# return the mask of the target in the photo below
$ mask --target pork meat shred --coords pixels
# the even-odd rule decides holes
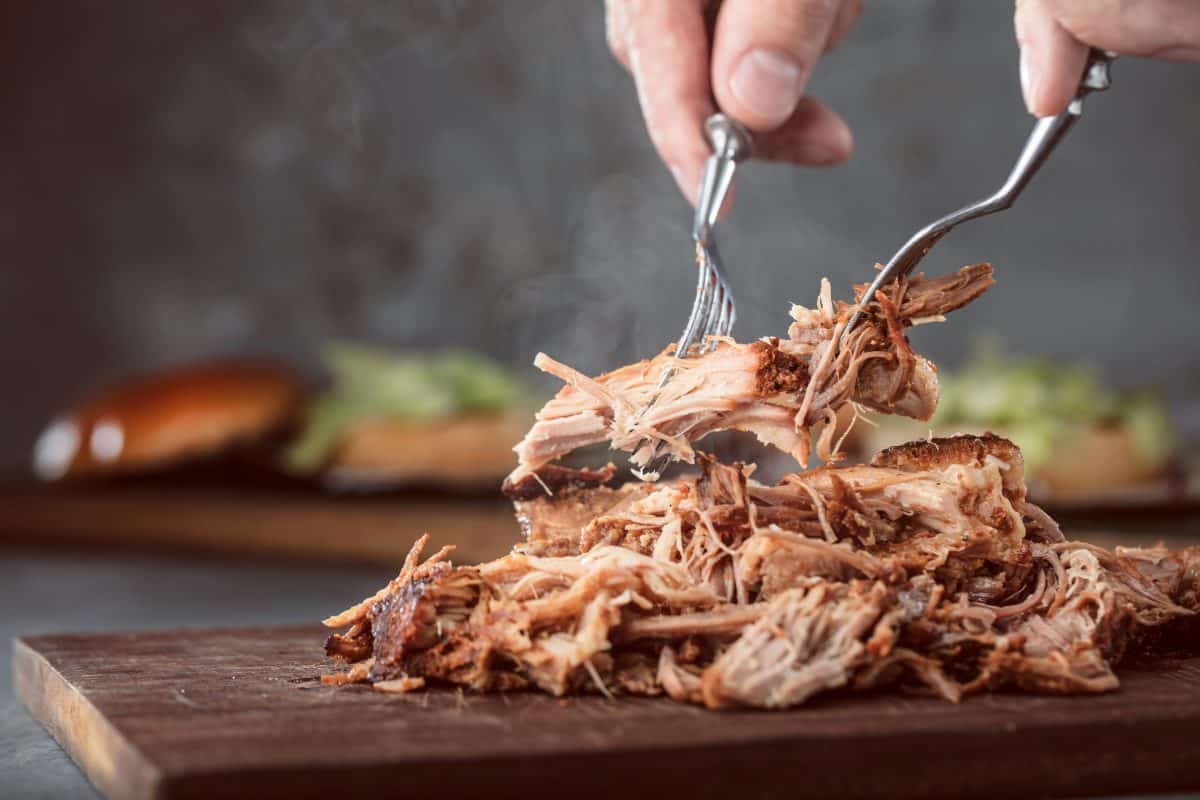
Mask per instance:
[[[939,393],[935,368],[910,347],[904,330],[917,323],[941,320],[945,314],[971,302],[994,283],[991,265],[979,264],[933,280],[921,276],[900,280],[872,298],[862,298],[866,286],[857,286],[855,303],[833,302],[828,281],[824,281],[815,310],[794,306],[787,339],[769,338],[744,344],[729,339],[709,340],[684,359],[673,358],[673,345],[655,357],[591,378],[541,353],[533,363],[567,384],[537,415],[536,424],[515,448],[519,462],[508,483],[521,482],[549,463],[583,446],[607,442],[615,449],[632,453],[631,462],[640,470],[661,456],[693,464],[693,443],[712,432],[726,429],[753,433],[760,441],[793,455],[801,465],[808,463],[813,429],[821,428],[817,452],[824,462],[833,456],[836,412],[848,403],[923,420],[933,415]],[[862,309],[861,323],[843,337],[839,336],[854,313]],[[660,390],[659,380],[668,369],[675,372]]]
[[[1067,540],[1050,517],[1026,499],[1021,452],[1010,441],[990,435],[935,439],[888,449],[865,466],[825,467],[794,474],[770,486],[754,482],[749,466],[721,464],[699,453],[700,474],[667,483],[607,487],[613,472],[538,472],[553,494],[514,487],[525,538],[505,558],[475,566],[453,566],[447,547],[422,562],[423,537],[394,582],[326,623],[344,631],[330,636],[325,651],[349,667],[324,679],[331,684],[367,682],[382,691],[409,691],[439,683],[484,691],[536,688],[557,695],[579,692],[665,696],[710,707],[793,707],[822,692],[899,687],[923,689],[955,702],[967,694],[1006,688],[1058,693],[1103,692],[1119,686],[1115,667],[1130,654],[1151,650],[1164,632],[1183,628],[1187,644],[1197,645],[1193,620],[1200,609],[1200,549],[1105,548]],[[920,313],[940,314],[946,305],[928,301]]]

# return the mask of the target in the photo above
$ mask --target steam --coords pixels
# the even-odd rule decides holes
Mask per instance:
[[[287,168],[303,174],[316,207],[307,275],[289,274],[316,286],[294,310],[313,348],[326,338],[359,338],[397,347],[452,344],[476,347],[521,366],[543,349],[590,373],[600,372],[657,352],[678,336],[690,309],[695,279],[689,208],[655,157],[645,134],[631,87],[618,77],[603,44],[602,17],[551,2],[516,14],[508,3],[465,2],[309,4],[248,34],[252,47],[270,61],[281,80],[282,112],[288,120],[258,134],[250,151],[263,169]],[[748,201],[739,199],[738,220],[721,229],[739,303],[739,337],[782,332],[789,297],[779,296],[763,260],[796,260],[795,249],[764,246],[756,236],[737,236],[760,217]],[[545,32],[541,46],[531,49],[531,25]],[[629,90],[626,104],[610,96],[614,84]],[[788,285],[809,286],[803,271]]]

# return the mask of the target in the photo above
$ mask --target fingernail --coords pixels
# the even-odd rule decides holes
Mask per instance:
[[[732,74],[729,84],[732,95],[749,111],[761,119],[757,121],[764,127],[774,127],[785,122],[795,109],[803,91],[801,67],[783,53],[767,50],[752,50],[742,56]]]
[[[1187,61],[1196,61],[1200,60],[1200,48],[1185,46],[1180,47],[1173,47],[1154,53],[1155,57],[1168,60]]]
[[[1023,49],[1020,51],[1019,68],[1019,74],[1023,97],[1026,107],[1030,114],[1036,115],[1034,108],[1034,90],[1032,70],[1028,50]]]

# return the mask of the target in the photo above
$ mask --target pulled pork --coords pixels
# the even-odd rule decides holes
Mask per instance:
[[[866,285],[856,286],[855,303],[833,302],[828,281],[823,281],[816,309],[794,307],[787,339],[769,338],[742,345],[730,339],[711,340],[684,359],[674,359],[672,346],[655,357],[591,378],[541,353],[533,363],[568,384],[538,413],[536,424],[515,448],[520,462],[507,483],[516,484],[539,472],[541,467],[581,447],[607,441],[612,448],[632,453],[631,462],[641,470],[661,456],[693,464],[695,457],[692,443],[717,430],[745,431],[807,464],[814,427],[822,427],[816,450],[824,462],[835,454],[836,412],[848,403],[923,420],[930,418],[937,404],[938,386],[934,365],[912,351],[904,330],[918,323],[941,320],[945,314],[970,303],[994,283],[991,265],[979,264],[933,280],[920,276],[900,280],[872,298],[862,298]],[[857,310],[863,312],[860,323],[843,337],[841,333]],[[672,378],[659,389],[660,377],[673,370]],[[650,471],[643,476],[652,480],[659,476]]]
[[[667,696],[713,708],[732,706],[781,707],[799,705],[820,692],[893,686],[924,689],[956,702],[966,694],[1008,687],[1044,692],[1101,692],[1119,685],[1112,667],[1129,654],[1154,645],[1157,632],[1200,611],[1200,548],[1172,553],[1161,547],[1107,549],[1065,539],[1053,520],[1026,499],[1021,452],[1009,441],[989,435],[930,440],[885,450],[868,466],[807,470],[767,487],[752,480],[750,467],[722,465],[700,453],[701,474],[664,484],[606,487],[612,471],[541,470],[536,478],[556,491],[535,495],[529,482],[510,483],[526,538],[506,557],[476,566],[451,566],[447,547],[422,563],[423,537],[412,550],[399,576],[376,595],[325,622],[343,630],[328,639],[326,653],[350,665],[347,671],[324,677],[327,683],[370,683],[382,691],[409,691],[434,682],[484,691],[534,687],[557,695],[578,692]],[[921,313],[940,313],[946,305],[928,301]]]

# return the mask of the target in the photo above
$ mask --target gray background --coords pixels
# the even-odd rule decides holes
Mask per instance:
[[[36,430],[53,412],[113,376],[210,355],[248,353],[284,356],[312,370],[319,344],[336,337],[400,346],[472,345],[522,366],[541,348],[581,368],[599,371],[661,348],[682,326],[692,291],[688,211],[643,133],[633,87],[604,49],[602,3],[579,0],[400,2],[153,3],[6,3],[0,13],[0,363],[8,387],[0,420],[0,470],[22,469]],[[1124,60],[1115,69],[1115,89],[1089,102],[1087,117],[1013,211],[956,232],[925,263],[935,273],[985,258],[996,263],[1000,284],[987,299],[949,325],[918,331],[917,346],[948,366],[959,362],[975,334],[997,332],[1014,350],[1092,361],[1118,382],[1162,382],[1182,410],[1200,393],[1199,284],[1193,265],[1200,207],[1200,67]],[[849,39],[820,64],[810,89],[845,114],[857,136],[857,156],[846,166],[820,171],[757,164],[745,170],[734,212],[720,232],[738,293],[741,338],[784,331],[788,301],[811,303],[823,274],[841,294],[929,219],[991,190],[1001,181],[1031,124],[1020,102],[1009,2],[873,1]]]

